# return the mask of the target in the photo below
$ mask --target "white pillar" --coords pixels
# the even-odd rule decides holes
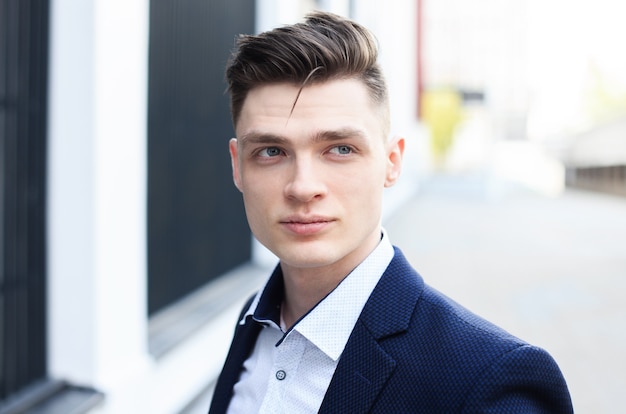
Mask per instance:
[[[146,200],[146,151],[147,71],[149,0],[127,2],[123,0],[52,0],[51,7],[50,81],[49,115],[48,244],[48,324],[49,373],[51,377],[62,378],[104,389],[143,369],[148,361],[147,341]]]

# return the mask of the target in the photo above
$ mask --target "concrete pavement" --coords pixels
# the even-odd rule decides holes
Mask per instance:
[[[485,175],[434,177],[424,182],[415,196],[386,220],[385,226],[394,244],[398,245],[428,283],[477,313],[522,338],[549,351],[558,362],[567,380],[577,413],[624,413],[622,394],[626,388],[626,198],[569,190],[557,197],[546,197]]]

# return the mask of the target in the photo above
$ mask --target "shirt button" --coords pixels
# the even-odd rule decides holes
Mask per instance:
[[[284,370],[280,370],[276,372],[276,379],[280,380],[281,381],[285,379],[286,377],[286,372]]]

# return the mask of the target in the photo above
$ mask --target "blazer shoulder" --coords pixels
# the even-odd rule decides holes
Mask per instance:
[[[403,403],[408,407],[413,403],[411,395],[421,395],[420,404],[439,412],[458,412],[463,407],[477,407],[491,399],[500,401],[501,407],[506,409],[515,406],[515,402],[506,401],[528,387],[531,392],[523,397],[525,404],[536,404],[538,394],[545,398],[547,406],[560,406],[567,413],[569,395],[562,375],[557,365],[547,352],[529,344],[476,314],[427,284],[401,257],[396,257],[384,276],[388,276],[381,284],[384,289],[378,292],[378,303],[392,303],[394,307],[400,302],[400,314],[409,307],[406,297],[411,297],[411,310],[406,329],[395,334],[379,338],[379,344],[396,363],[396,368],[385,389],[404,390],[400,392],[382,393],[380,407]],[[400,291],[404,298],[399,300],[396,296]],[[387,314],[387,319],[398,319]],[[472,401],[468,401],[468,395],[472,395]]]
[[[522,345],[496,359],[492,365],[484,371],[468,395],[464,407],[464,412],[500,412],[523,413],[531,412],[536,413],[573,413],[572,401],[564,378],[555,360],[543,349],[530,345]]]
[[[466,376],[465,380],[473,380],[482,371],[494,361],[503,355],[518,348],[529,344],[500,327],[471,311],[435,289],[425,284],[419,299],[416,303],[410,326],[405,335],[407,343],[426,351],[422,353],[422,361],[429,360],[434,370],[439,364],[444,372],[449,369],[450,375],[461,376]]]

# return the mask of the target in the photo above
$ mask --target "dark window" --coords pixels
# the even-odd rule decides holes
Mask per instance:
[[[45,205],[46,139],[48,28],[48,0],[0,0],[0,402],[46,376],[46,329],[45,316],[46,302]]]
[[[237,34],[254,32],[254,2],[247,0],[152,0],[150,8],[148,143],[148,313],[152,314],[250,258],[250,235],[240,196],[232,183],[227,141],[233,136],[224,79],[224,68]]]

